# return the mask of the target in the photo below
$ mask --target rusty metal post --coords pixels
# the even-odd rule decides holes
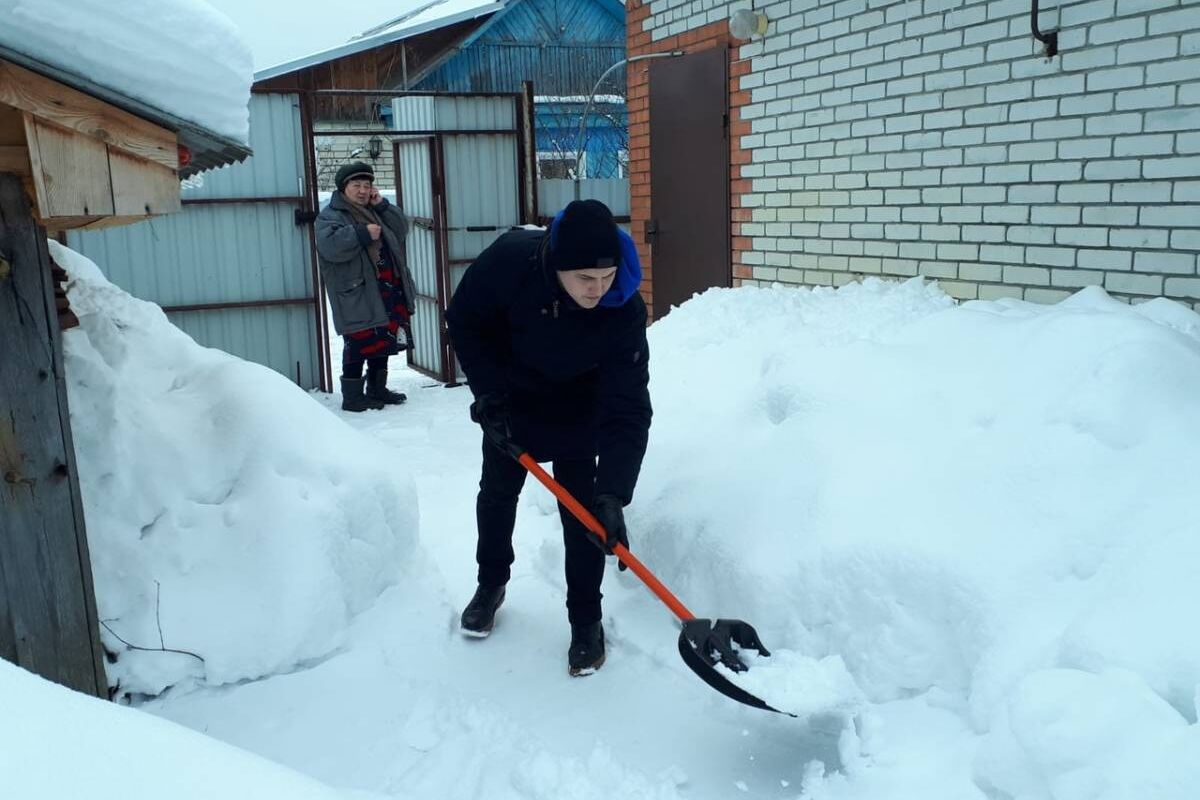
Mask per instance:
[[[434,226],[439,308],[439,336],[441,341],[442,367],[440,380],[447,385],[456,385],[457,379],[454,356],[445,319],[445,313],[451,298],[451,283],[449,259],[448,215],[446,199],[445,159],[443,138],[440,134],[429,138],[429,144],[433,198]]]
[[[315,319],[317,342],[318,384],[322,392],[333,391],[327,319],[325,287],[320,273],[316,246],[315,225],[308,224],[308,236],[312,269],[312,290],[315,303]],[[301,134],[304,162],[305,187],[303,208],[313,220],[319,211],[315,142],[314,110],[311,91],[302,90],[299,94]]]
[[[536,141],[534,97],[534,89],[532,81],[523,81],[518,108],[518,180],[522,195],[521,200],[521,224],[537,225],[539,216],[537,182]]]

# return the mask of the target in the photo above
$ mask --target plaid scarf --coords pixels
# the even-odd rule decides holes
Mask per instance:
[[[347,199],[347,203],[351,214],[356,221],[364,225],[374,224],[383,227],[383,223],[377,214],[368,207],[355,205]],[[367,248],[372,264],[378,264],[381,256],[381,249],[383,245],[382,230],[380,237],[372,241]]]

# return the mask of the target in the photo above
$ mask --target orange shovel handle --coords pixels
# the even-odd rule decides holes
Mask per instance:
[[[561,504],[565,507],[590,531],[606,541],[607,534],[600,522],[559,483],[552,477],[527,453],[521,452],[517,460],[554,495]],[[681,621],[686,622],[696,618],[657,578],[654,574],[623,545],[619,543],[613,547],[613,552],[622,563],[643,581],[646,585]]]

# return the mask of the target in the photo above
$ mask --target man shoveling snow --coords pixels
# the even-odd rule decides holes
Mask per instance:
[[[642,274],[633,241],[618,229],[608,208],[598,201],[572,201],[547,230],[519,230],[502,236],[467,269],[446,314],[451,339],[475,399],[470,412],[484,430],[482,474],[477,502],[478,548],[478,589],[461,616],[465,635],[488,636],[504,596],[514,557],[512,542],[517,502],[527,471],[497,444],[507,442],[528,451],[536,462],[552,461],[556,477],[600,519],[608,539],[594,536],[560,504],[566,555],[567,610],[572,632],[568,660],[571,675],[589,674],[603,665],[605,653],[600,590],[606,554],[618,543],[628,546],[622,508],[631,501],[646,446],[651,417],[645,306],[638,292]]]

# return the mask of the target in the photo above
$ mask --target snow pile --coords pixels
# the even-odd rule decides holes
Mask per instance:
[[[68,376],[102,615],[129,642],[158,645],[157,581],[164,643],[204,654],[209,684],[302,667],[264,680],[164,693],[144,708],[302,771],[324,783],[417,798],[778,798],[792,800],[1191,800],[1200,781],[1200,641],[1193,632],[1200,591],[1194,478],[1200,467],[1200,316],[1166,300],[1130,307],[1088,289],[1053,307],[1011,302],[955,304],[932,284],[869,281],[835,290],[762,289],[710,290],[650,328],[655,423],[638,493],[627,514],[633,551],[699,616],[750,621],[772,654],[733,679],[799,719],[737,705],[696,678],[675,652],[679,625],[631,573],[608,572],[603,590],[608,661],[592,678],[567,676],[561,526],[552,496],[529,480],[517,512],[517,562],[495,633],[482,643],[458,635],[457,617],[475,585],[474,544],[480,432],[466,417],[470,397],[394,365],[393,385],[411,396],[404,408],[343,417],[388,450],[342,426],[277,375],[198,347],[165,324],[160,313],[104,284],[80,261],[72,294],[86,328],[68,335]],[[191,674],[194,659],[178,654],[123,652],[110,673],[145,693]],[[429,536],[416,543],[412,487],[366,465],[392,462],[411,469]]]
[[[175,724],[62,688],[0,659],[0,765],[7,796],[23,798],[53,798],[86,797],[96,800],[131,800],[170,797],[174,800],[208,800],[218,797],[287,798],[291,800],[331,800],[353,796],[348,793],[337,792],[305,776]]]
[[[1191,723],[1158,696],[1138,674],[1122,670],[1043,669],[1028,675],[998,712],[998,718],[981,751],[976,782],[995,796],[1021,798],[1050,797],[1065,800],[1126,800],[1130,798],[1194,798],[1200,775],[1200,730],[1190,712]]]
[[[737,687],[764,701],[775,710],[801,718],[817,715],[852,716],[860,711],[863,703],[862,694],[841,658],[837,655],[816,659],[787,650],[776,650],[766,657],[753,650],[742,650],[739,655],[747,671],[734,672],[719,662],[714,667],[719,674]]]
[[[6,787],[20,797],[90,797],[128,800],[139,797],[207,798],[225,796],[320,798],[346,797],[306,777],[182,727],[148,715],[67,690],[0,660],[0,716],[6,723],[0,727],[0,773],[5,774]],[[64,761],[72,766],[63,770]]]
[[[908,734],[891,724],[917,713],[913,703],[951,714],[976,735],[972,783],[949,795],[1036,798],[1130,798],[1129,782],[1156,771],[1163,798],[1188,796],[1180,787],[1200,781],[1197,692],[1200,681],[1200,639],[1194,635],[1194,612],[1200,605],[1200,537],[1194,513],[1195,479],[1200,467],[1200,317],[1166,299],[1131,307],[1090,288],[1053,307],[1009,301],[954,304],[934,286],[916,280],[900,285],[869,281],[835,290],[752,289],[710,290],[650,328],[655,428],[630,520],[634,550],[703,616],[738,617],[754,624],[769,650],[791,648],[810,659],[840,657],[883,727],[859,746],[882,764]],[[854,779],[810,779],[811,797],[857,797]],[[916,796],[899,783],[873,798]]]
[[[49,0],[0,0],[0,45],[130,97],[245,144],[249,131],[248,98],[253,75],[250,48],[228,18],[200,0]]]
[[[418,514],[414,485],[394,452],[351,429],[283,377],[270,370],[200,346],[168,322],[159,307],[134,299],[105,280],[91,261],[51,241],[52,255],[71,274],[70,299],[82,325],[64,336],[71,412],[104,644],[120,657],[107,667],[109,678],[125,692],[152,694],[188,678],[218,685],[289,670],[335,651],[349,620],[400,579],[405,563],[414,559]],[[196,654],[129,649],[125,643],[142,648],[168,648]]]

